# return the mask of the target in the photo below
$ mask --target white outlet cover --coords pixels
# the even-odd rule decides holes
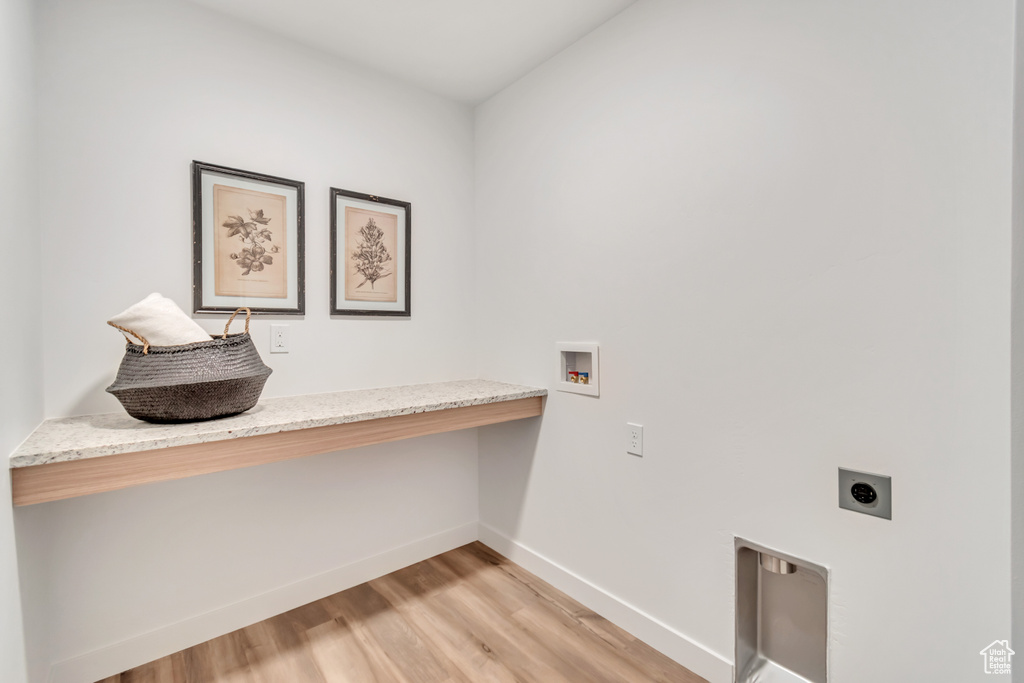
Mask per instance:
[[[627,453],[643,457],[643,426],[635,423],[627,423],[626,428],[626,449]]]
[[[272,324],[270,327],[270,353],[289,353],[289,326],[286,324]]]

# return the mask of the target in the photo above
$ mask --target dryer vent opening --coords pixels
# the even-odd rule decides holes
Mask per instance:
[[[828,675],[828,571],[824,566],[773,548],[736,538],[736,595],[735,683],[830,683]]]

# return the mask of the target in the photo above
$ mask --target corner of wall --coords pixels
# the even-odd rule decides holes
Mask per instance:
[[[1014,62],[1013,79],[1014,103],[1012,157],[1012,217],[1011,342],[1011,566],[1011,631],[1013,642],[1024,642],[1024,606],[1024,0],[1014,0]]]
[[[0,238],[5,258],[0,273],[0,289],[5,292],[5,319],[18,330],[0,338],[0,409],[0,452],[5,458],[42,418],[42,376],[38,337],[30,332],[39,329],[42,318],[39,303],[38,271],[41,260],[36,217],[34,94],[34,7],[31,0],[12,0],[0,4],[0,203],[4,208],[5,218],[0,224]],[[5,606],[0,612],[0,680],[18,683],[27,680],[24,629],[21,604],[9,471],[5,465],[0,481],[0,604]]]

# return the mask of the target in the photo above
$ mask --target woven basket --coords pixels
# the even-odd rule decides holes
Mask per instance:
[[[129,415],[141,420],[158,423],[192,422],[230,416],[246,411],[257,403],[265,383],[272,370],[263,363],[249,335],[250,309],[240,308],[229,318],[222,336],[212,337],[210,341],[174,346],[150,346],[149,342],[135,332],[107,322],[127,335],[126,351],[114,383],[105,390],[117,397]],[[230,324],[241,310],[246,310],[245,333],[228,335]],[[142,345],[131,342],[127,334],[141,341]]]

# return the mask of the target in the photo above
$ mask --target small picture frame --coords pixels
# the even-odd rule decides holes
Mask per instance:
[[[331,188],[330,265],[331,285],[331,315],[411,317],[411,203],[362,193]]]
[[[293,180],[200,162],[192,161],[193,253],[193,309],[195,313],[232,312],[241,307],[248,307],[254,314],[303,315],[305,311],[304,280],[304,183]]]

